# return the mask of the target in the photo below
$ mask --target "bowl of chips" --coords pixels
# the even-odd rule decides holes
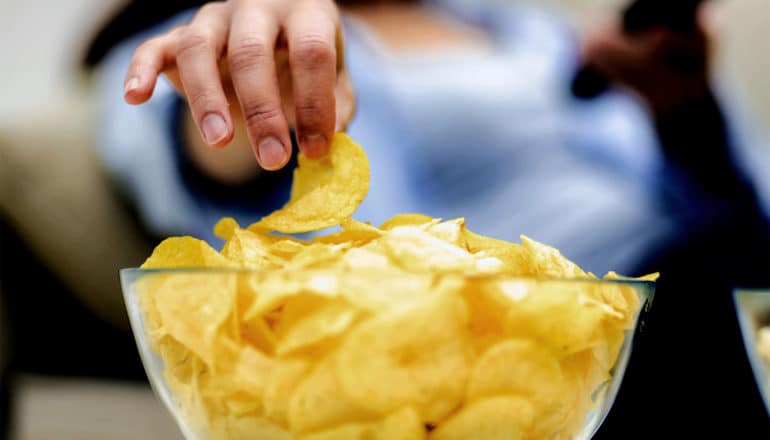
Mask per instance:
[[[737,289],[733,295],[744,344],[757,384],[768,412],[770,415],[770,290],[759,290]]]
[[[630,355],[633,337],[654,290],[656,275],[629,279],[610,272],[601,279],[584,271],[554,248],[523,236],[520,245],[473,233],[462,218],[443,220],[419,214],[400,214],[377,226],[350,217],[368,189],[368,164],[362,150],[344,135],[337,135],[329,158],[311,162],[300,156],[289,202],[284,208],[245,228],[229,217],[221,220],[213,231],[225,242],[220,251],[193,237],[172,237],[162,242],[140,268],[121,270],[124,297],[137,345],[152,387],[188,439],[306,439],[588,439],[595,433],[614,402]],[[302,239],[285,234],[313,232],[315,237]]]
[[[121,272],[129,316],[146,370],[156,392],[189,439],[305,438],[310,439],[368,438],[590,438],[610,408],[622,378],[641,311],[650,299],[655,285],[651,279],[625,279],[611,274],[602,281],[582,271],[552,248],[524,237],[524,245],[494,241],[465,231],[462,219],[445,222],[433,220],[418,226],[375,227],[350,222],[346,231],[308,241],[267,235],[235,227],[221,253],[192,238],[168,239],[149,260],[175,254],[176,262],[189,258],[207,265],[202,268],[133,268]],[[249,261],[268,260],[277,267],[246,270]],[[463,242],[455,246],[447,237]]]

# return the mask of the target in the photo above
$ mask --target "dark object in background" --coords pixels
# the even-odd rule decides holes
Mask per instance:
[[[10,342],[8,323],[3,302],[2,292],[0,295],[0,440],[8,439],[12,428],[11,423],[11,378],[9,361],[10,357],[9,340]],[[3,286],[0,283],[0,292]],[[3,242],[0,242],[1,247]]]
[[[105,23],[90,42],[82,61],[83,65],[89,69],[97,66],[112,48],[121,42],[155,25],[159,24],[182,11],[203,5],[208,2],[204,0],[165,0],[161,1],[145,0],[133,0],[115,14],[110,20]]]
[[[80,302],[74,294],[43,264],[17,235],[14,228],[0,214],[0,279],[2,283],[0,294],[0,340],[0,440],[12,438],[13,430],[15,381],[19,373],[51,376],[101,378],[146,384],[146,378],[132,334],[98,318]]]
[[[116,327],[93,314],[48,268],[20,238],[13,227],[0,216],[0,274],[3,284],[3,299],[7,327],[10,331],[10,369],[12,373],[21,372],[34,374],[73,377],[103,378],[145,382],[146,378],[131,332]]]
[[[695,30],[697,23],[697,11],[703,0],[635,0],[625,11],[623,15],[623,30],[627,33],[631,33],[645,30],[656,27],[662,27],[676,32],[687,33]],[[584,65],[578,71],[573,81],[571,89],[574,96],[584,99],[590,99],[598,96],[607,90],[609,86],[607,79],[589,65]]]

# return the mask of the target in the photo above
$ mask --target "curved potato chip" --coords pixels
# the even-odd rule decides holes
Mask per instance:
[[[336,374],[334,366],[336,362],[332,357],[327,357],[318,364],[309,376],[305,377],[296,389],[290,399],[288,417],[290,431],[295,434],[302,434],[319,431],[343,424],[372,421],[377,419],[376,415],[364,408],[344,393],[340,392],[340,384]]]
[[[518,440],[547,438],[543,437],[528,436],[528,432],[532,423],[533,413],[532,407],[526,399],[518,396],[500,396],[480,400],[473,402],[441,424],[428,436],[429,440],[461,440],[474,439],[497,440]]]
[[[403,226],[421,226],[434,221],[434,218],[423,214],[413,213],[409,213],[405,214],[399,214],[394,216],[383,223],[379,228],[382,230],[390,230],[396,227]]]
[[[533,269],[533,275],[550,278],[590,278],[581,268],[561,254],[557,249],[531,239],[522,235],[521,238],[523,246],[529,253],[530,264]]]
[[[312,366],[308,360],[298,359],[288,359],[286,360],[278,360],[275,366],[267,376],[266,381],[265,391],[262,397],[262,403],[266,417],[284,426],[288,426],[288,421],[289,403],[295,391],[301,382],[307,375]]]
[[[214,363],[214,354],[218,349],[218,342],[223,331],[223,326],[234,309],[236,282],[235,274],[200,273],[202,274],[177,274],[167,277],[165,282],[154,290],[154,301],[162,326],[168,334],[194,352],[210,366]]]
[[[437,223],[428,223],[423,226],[429,234],[445,242],[449,243],[462,249],[469,249],[467,245],[465,231],[465,218],[458,218],[453,220]]]
[[[300,351],[304,351],[315,346],[320,345],[341,334],[351,326],[359,315],[359,311],[346,302],[338,300],[330,300],[320,297],[310,297],[303,295],[288,300],[283,307],[280,320],[276,325],[275,330],[278,340],[276,348],[276,355],[283,356]]]
[[[467,272],[474,271],[476,267],[476,258],[466,250],[453,245],[442,240],[417,227],[405,226],[394,229],[377,241],[383,246],[386,255],[388,255],[392,262],[403,269],[418,272],[431,272],[435,271],[448,272]]]
[[[520,396],[531,404],[538,434],[532,438],[548,438],[562,427],[553,420],[561,421],[570,408],[565,400],[566,382],[558,360],[548,349],[532,340],[524,339],[512,339],[496,344],[477,360],[468,383],[468,398],[472,400],[483,397],[505,394]]]
[[[535,275],[534,271],[530,264],[527,251],[521,245],[492,238],[477,234],[465,228],[463,232],[465,242],[468,249],[472,253],[477,255],[481,254],[499,259],[503,264],[501,272],[504,273],[517,276],[530,276]]]
[[[443,291],[424,296],[400,309],[393,309],[358,325],[348,336],[339,349],[335,372],[343,393],[359,405],[380,414],[386,414],[407,406],[412,406],[429,422],[439,421],[458,405],[462,399],[468,374],[471,351],[465,330],[467,323],[467,310],[463,301],[452,291]]]
[[[261,237],[257,234],[248,230],[237,228],[227,232],[231,235],[222,250],[222,255],[235,263],[239,268],[255,270],[256,269],[268,269],[279,268],[285,264],[285,260],[271,252],[271,246]]]
[[[225,217],[220,219],[217,223],[214,228],[214,235],[224,240],[229,240],[232,236],[235,230],[240,229],[240,226],[234,218],[230,217]]]
[[[414,408],[409,407],[391,414],[379,422],[346,424],[300,437],[300,440],[424,440],[426,435],[425,428]]]
[[[510,335],[521,337],[532,337],[544,344],[560,356],[568,355],[593,346],[603,339],[603,324],[608,318],[612,309],[590,298],[586,292],[593,283],[589,281],[579,283],[554,281],[542,282],[530,280],[501,281],[495,285],[503,295],[512,300],[512,306],[507,309],[507,329]]]
[[[152,254],[140,267],[144,269],[171,268],[237,268],[236,264],[230,261],[219,253],[204,241],[199,239],[187,236],[175,237],[168,238],[161,242],[154,250]]]
[[[314,231],[337,225],[343,220],[351,216],[366,196],[369,188],[369,163],[364,151],[346,135],[342,133],[335,133],[329,156],[319,160],[311,160],[300,154],[298,158],[299,166],[295,171],[290,200],[283,208],[265,217],[252,227],[288,233],[298,233]]]

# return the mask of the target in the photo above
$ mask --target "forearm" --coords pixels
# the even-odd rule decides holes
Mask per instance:
[[[716,98],[710,90],[706,89],[702,94],[687,100],[677,106],[653,112],[655,127],[667,161],[705,196],[723,199],[733,199],[738,196],[753,198],[753,190],[739,166],[736,159],[726,119]]]

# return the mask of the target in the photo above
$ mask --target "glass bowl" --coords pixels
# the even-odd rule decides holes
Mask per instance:
[[[426,289],[438,291],[460,279],[464,284],[461,290],[449,288],[457,298],[461,298],[468,311],[463,326],[458,328],[469,335],[445,339],[447,346],[454,345],[456,340],[470,341],[467,350],[477,353],[467,375],[463,376],[462,390],[463,398],[436,416],[436,421],[428,421],[426,416],[419,419],[421,433],[416,437],[431,438],[443,429],[442,425],[450,420],[459,419],[466,407],[477,407],[469,396],[475,384],[498,380],[537,393],[558,386],[549,381],[548,368],[540,366],[556,364],[559,372],[560,386],[569,382],[573,388],[557,388],[571,392],[554,401],[560,405],[554,413],[537,416],[536,421],[542,422],[543,418],[562,427],[570,425],[571,435],[559,438],[589,439],[596,433],[609,411],[618,392],[631,352],[633,339],[646,310],[651,302],[655,286],[654,282],[630,280],[554,280],[506,277],[500,276],[467,278],[449,275],[434,276]],[[199,347],[186,347],[191,350],[184,355],[160,346],[158,341],[171,337],[164,324],[159,326],[156,314],[160,313],[161,298],[171,295],[183,301],[168,307],[163,306],[165,311],[173,310],[185,316],[188,326],[185,331],[203,335],[201,341],[207,341],[206,318],[216,315],[218,300],[205,301],[206,289],[212,289],[211,298],[220,298],[219,286],[226,284],[237,293],[232,308],[240,307],[241,312],[233,311],[231,316],[238,316],[249,304],[243,304],[242,292],[254,285],[252,280],[266,277],[265,272],[194,269],[151,270],[137,269],[124,269],[120,273],[125,301],[132,328],[141,358],[154,392],[169,411],[187,440],[200,440],[218,438],[230,439],[263,437],[293,439],[288,427],[282,427],[281,417],[264,416],[275,405],[263,395],[263,403],[249,408],[248,398],[224,405],[205,400],[199,389],[201,380],[217,380],[215,368],[207,368],[205,362],[202,368],[185,366],[180,366],[192,358],[209,359],[218,362],[203,344]],[[331,341],[299,352],[316,360],[312,375],[322,369],[323,359],[333,358],[338,360],[336,374],[339,379],[339,365],[347,365],[361,383],[377,383],[378,377],[367,377],[371,369],[363,367],[359,369],[351,362],[340,364],[339,359],[346,359],[341,353],[346,346],[350,352],[352,335],[363,332],[362,325],[370,325],[371,318],[362,324],[355,320],[348,320],[344,330],[335,333],[334,328],[341,328],[339,319],[323,324],[320,333],[333,335]],[[393,295],[401,295],[408,301],[407,291],[413,287],[407,280],[348,273],[335,275],[338,279],[324,279],[308,282],[320,291],[335,292],[328,285],[347,286],[344,291],[357,296],[345,298],[354,302],[364,297],[375,308],[381,299],[371,292],[387,292]],[[529,358],[482,371],[479,360],[501,342],[520,348],[529,347],[525,353],[549,353],[547,360],[552,363],[537,364],[537,368],[526,369],[520,365],[529,365]],[[346,395],[344,385],[341,391],[329,386],[324,393],[319,392],[306,402],[306,410],[323,412],[340,404],[336,399]],[[297,280],[309,280],[313,276],[299,271],[297,275],[283,273],[282,284],[295,291],[277,295],[285,298],[297,294]],[[243,332],[250,331],[244,323],[233,317],[236,322],[223,324],[243,345],[253,342],[255,338],[247,339]],[[421,332],[441,339],[441,326],[432,322],[442,322],[443,311],[448,309],[440,309]],[[431,365],[431,357],[426,361],[423,356],[422,374],[427,370],[434,370],[436,375],[452,373],[445,360]],[[371,414],[372,407],[386,401],[385,397],[372,393],[361,402]],[[217,420],[224,413],[244,423],[250,417],[249,428],[235,426],[231,417],[223,429]],[[408,332],[415,329],[415,323],[408,320],[393,329],[393,333]],[[357,432],[351,427],[347,432],[343,429],[330,436],[316,438],[358,438],[350,433]],[[263,309],[268,313],[265,321],[270,325],[270,313],[290,313],[286,302],[273,310]],[[417,403],[409,408],[420,408],[412,413],[419,417],[436,408],[432,403],[424,409]],[[376,425],[377,438],[400,438],[401,434],[386,435],[384,425]],[[260,383],[265,380],[259,372],[239,370],[239,374],[252,375],[255,382]],[[407,383],[395,394],[410,396],[423,396],[410,390]],[[535,402],[542,402],[544,398],[528,396],[532,398],[523,403],[527,408],[534,408]],[[363,349],[382,345],[376,333],[371,343],[362,345]],[[268,298],[268,293],[249,291],[250,298]],[[627,306],[623,323],[619,325],[618,310]],[[503,330],[495,324],[504,315],[507,323]],[[379,365],[369,362],[377,354],[362,358],[362,364]],[[506,301],[505,308],[501,308],[488,298]],[[615,335],[604,339],[595,337],[600,326],[604,335]],[[299,416],[291,419],[294,427],[305,422]],[[284,394],[272,392],[276,399],[289,399]],[[509,416],[519,417],[529,412],[523,410]],[[589,326],[599,322],[597,316],[602,316],[601,324],[594,328]],[[273,352],[268,357],[273,359],[283,356]],[[193,316],[203,316],[200,322],[191,320]],[[516,342],[506,339],[516,332]],[[558,346],[549,341],[559,336]],[[602,298],[603,303],[599,304],[591,298]],[[390,419],[378,413],[385,423]],[[437,386],[444,386],[452,380],[447,380]],[[328,434],[330,427],[326,426],[322,431]],[[502,371],[503,375],[495,376],[495,371]],[[479,429],[492,429],[488,424]],[[412,339],[403,337],[408,345]],[[220,380],[224,387],[230,382]],[[261,346],[259,340],[252,345]],[[247,365],[260,365],[259,361]],[[207,377],[199,380],[195,375]],[[299,388],[295,386],[293,390],[297,394]],[[421,353],[411,353],[418,358]],[[506,377],[509,371],[513,379]],[[175,291],[167,290],[174,285]],[[522,342],[521,333],[527,342]],[[184,310],[192,306],[195,310]],[[436,353],[443,352],[441,346]],[[483,431],[472,431],[476,435]],[[615,329],[612,334],[607,328]],[[309,428],[304,431],[316,432]],[[253,432],[261,432],[258,437]],[[204,300],[200,300],[202,291]],[[377,316],[372,312],[368,316]],[[506,310],[505,315],[499,310]]]
[[[734,300],[745,348],[761,395],[770,416],[770,290],[759,290],[737,289],[734,292]]]

